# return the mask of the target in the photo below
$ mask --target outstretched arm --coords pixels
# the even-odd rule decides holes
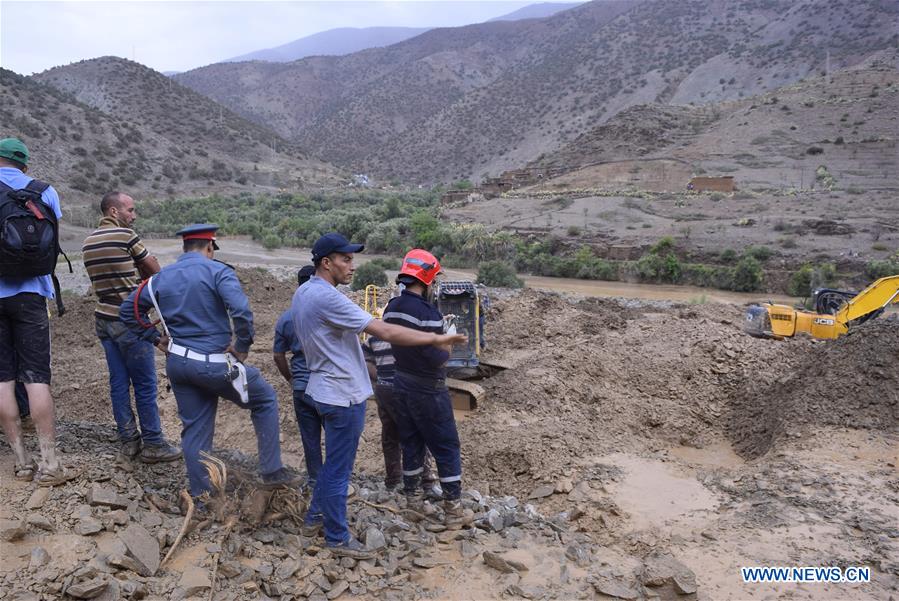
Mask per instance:
[[[468,337],[462,334],[438,334],[416,330],[393,324],[389,324],[377,319],[372,319],[364,331],[396,346],[421,346],[432,345],[446,348],[458,344],[467,343]]]

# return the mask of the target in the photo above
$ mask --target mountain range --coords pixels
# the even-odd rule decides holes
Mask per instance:
[[[430,31],[400,43],[337,57],[312,57],[289,63],[219,63],[170,78],[136,63],[110,56],[59,67],[28,78],[0,70],[0,128],[25,139],[35,152],[36,175],[64,183],[75,198],[90,199],[116,184],[157,196],[244,190],[329,186],[348,181],[347,173],[364,173],[381,182],[432,184],[466,178],[477,180],[523,166],[575,173],[604,162],[636,157],[671,157],[710,169],[767,170],[768,179],[790,177],[790,169],[803,173],[819,149],[873,185],[884,186],[891,167],[877,153],[895,154],[895,83],[888,75],[897,71],[895,22],[899,6],[884,0],[765,0],[711,1],[605,0],[583,4],[547,18],[489,23]]]
[[[383,179],[425,183],[493,175],[558,150],[632,106],[641,104],[700,105],[757,95],[823,72],[856,65],[875,52],[896,46],[899,36],[895,28],[899,5],[887,0],[596,0],[542,19],[492,22],[458,28],[436,29],[393,45],[338,57],[312,57],[289,63],[223,63],[176,75],[175,80],[290,140],[325,161]]]
[[[310,35],[276,47],[255,51],[228,59],[222,62],[264,61],[271,62],[289,62],[311,56],[339,56],[361,51],[370,48],[385,47],[415,37],[433,28],[427,27],[422,28],[404,27],[346,27],[328,30]],[[526,6],[511,13],[490,19],[490,21],[512,21],[526,19],[543,18],[574,7],[578,3],[540,3]]]

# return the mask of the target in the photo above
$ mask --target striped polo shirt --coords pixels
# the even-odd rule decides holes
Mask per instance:
[[[376,368],[377,376],[377,383],[379,384],[392,386],[395,373],[395,361],[391,344],[370,335],[363,345],[363,350],[367,361],[373,362]]]
[[[130,228],[123,227],[112,217],[104,216],[99,223],[98,228],[85,239],[82,249],[83,261],[98,301],[94,314],[101,319],[118,320],[120,306],[130,292],[139,286],[139,277],[135,265],[150,255],[138,235]]]

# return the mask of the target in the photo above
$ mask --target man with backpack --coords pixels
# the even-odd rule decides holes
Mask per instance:
[[[58,222],[61,212],[58,194],[51,186],[25,175],[30,155],[24,143],[15,137],[0,140],[0,242],[0,425],[15,455],[15,478],[24,481],[37,480],[40,485],[51,486],[67,481],[69,475],[59,461],[56,452],[55,410],[50,388],[50,335],[47,299],[57,298],[57,304],[61,307],[58,289],[51,276],[59,253],[58,236]],[[26,449],[22,439],[21,422],[15,396],[15,384],[17,380],[25,384],[32,417],[38,436],[41,458],[36,464]]]
[[[163,437],[157,402],[157,383],[154,345],[131,332],[119,318],[120,306],[127,296],[138,287],[140,279],[152,276],[160,271],[159,262],[146,248],[138,235],[131,227],[137,216],[134,199],[126,194],[115,191],[105,194],[100,203],[101,218],[97,228],[85,240],[82,248],[84,264],[98,301],[95,311],[95,330],[104,350],[108,366],[111,404],[119,436],[121,456],[129,460],[138,457],[145,463],[174,461],[181,457],[181,449],[167,442]],[[139,428],[131,404],[131,389],[133,385]]]

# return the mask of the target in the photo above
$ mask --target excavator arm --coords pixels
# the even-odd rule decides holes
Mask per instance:
[[[779,339],[794,336],[798,333],[806,333],[816,338],[827,339],[834,339],[848,332],[852,323],[875,316],[891,303],[899,303],[899,274],[879,279],[847,301],[833,314],[812,312],[797,310],[790,306],[767,303],[751,305],[745,313],[744,330],[752,336]]]
[[[890,304],[899,302],[899,274],[879,279],[846,303],[836,315],[837,320],[846,324],[882,309]]]

